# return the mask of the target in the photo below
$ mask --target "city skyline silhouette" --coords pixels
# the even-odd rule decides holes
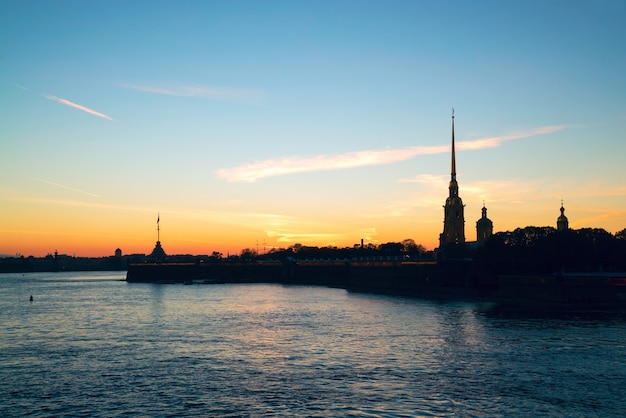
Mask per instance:
[[[464,2],[342,2],[331,6],[314,2],[259,4],[255,2],[192,4],[186,10],[167,2],[151,8],[145,2],[78,4],[62,1],[35,5],[4,1],[0,6],[0,27],[5,39],[0,72],[0,254],[43,257],[54,251],[79,256],[104,256],[121,247],[125,254],[150,252],[154,241],[154,215],[160,213],[164,228],[162,239],[167,254],[236,254],[263,241],[268,249],[294,245],[347,247],[364,240],[375,245],[411,239],[430,250],[439,246],[450,176],[450,107],[455,106],[456,168],[464,211],[466,240],[475,241],[474,226],[485,205],[496,233],[521,227],[553,225],[563,198],[571,228],[602,228],[613,234],[626,227],[626,190],[619,172],[626,149],[626,88],[621,70],[624,66],[625,8],[621,3],[573,1],[566,6],[541,2],[468,4]]]

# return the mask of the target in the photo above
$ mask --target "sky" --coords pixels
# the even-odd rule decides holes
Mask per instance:
[[[351,247],[359,242],[378,244],[411,239],[429,249],[435,248],[443,228],[443,209],[450,179],[451,113],[455,109],[456,164],[459,193],[465,204],[466,240],[476,240],[475,226],[484,202],[496,233],[526,226],[555,226],[562,200],[572,228],[603,228],[612,233],[626,228],[626,183],[623,170],[626,150],[626,3],[622,0],[460,1],[110,1],[4,1],[0,2],[0,255],[44,256],[54,252],[78,256],[108,256],[120,247],[124,254],[150,253],[157,239],[157,217],[161,242],[167,254],[238,254],[246,247],[263,252],[295,245]]]

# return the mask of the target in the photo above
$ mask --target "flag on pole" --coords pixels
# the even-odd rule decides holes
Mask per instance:
[[[159,223],[160,219],[160,214],[158,214],[157,221],[157,225]]]

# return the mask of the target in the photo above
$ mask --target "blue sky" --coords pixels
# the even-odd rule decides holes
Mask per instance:
[[[599,227],[615,232],[626,227],[626,185],[620,173],[626,151],[626,4],[622,1],[600,1],[343,1],[103,2],[58,1],[52,2],[2,1],[0,13],[0,253],[44,254],[55,249],[75,254],[109,254],[118,246],[129,252],[149,252],[153,244],[156,213],[161,214],[165,250],[174,253],[234,252],[263,240],[270,247],[284,247],[298,242],[310,245],[350,245],[363,239],[376,243],[412,238],[432,249],[440,232],[449,176],[450,108],[456,108],[457,167],[460,193],[466,205],[466,234],[470,240],[484,200],[497,231],[529,225],[554,225],[562,198],[572,227]]]

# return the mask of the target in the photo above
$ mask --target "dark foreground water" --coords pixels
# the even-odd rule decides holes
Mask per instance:
[[[172,285],[130,284],[120,281],[125,273],[39,273],[0,275],[0,416],[489,416],[548,416],[561,417],[622,416],[626,415],[626,318],[622,315],[516,315],[499,313],[477,303],[424,301],[419,299],[352,293],[339,289],[269,285]]]

